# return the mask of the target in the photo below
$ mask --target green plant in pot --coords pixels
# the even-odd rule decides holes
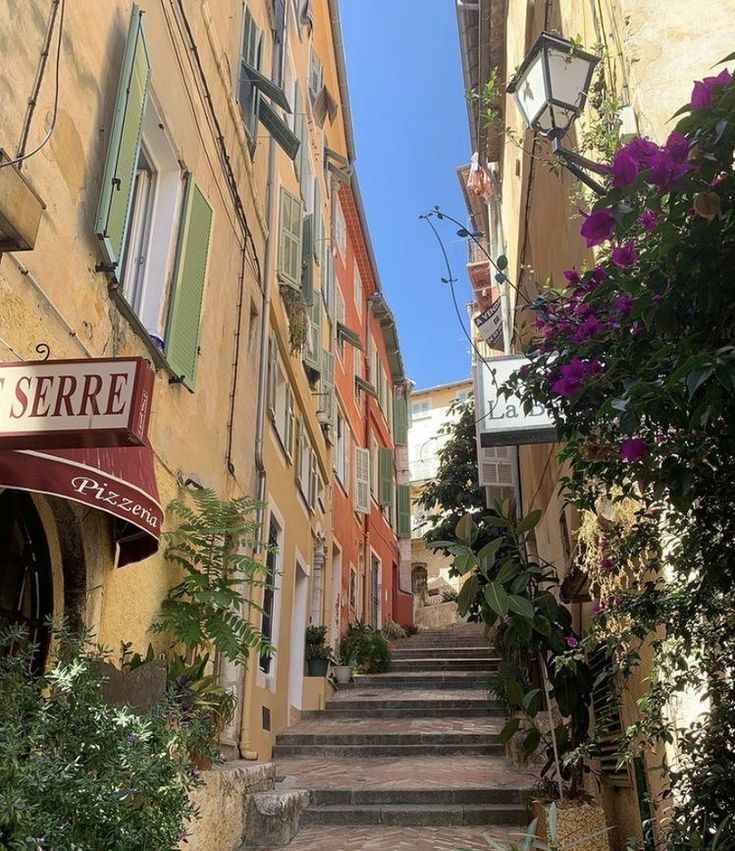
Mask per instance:
[[[309,626],[306,630],[306,656],[308,667],[309,676],[320,677],[326,677],[330,662],[334,659],[334,652],[332,647],[326,644],[326,640],[327,626]]]

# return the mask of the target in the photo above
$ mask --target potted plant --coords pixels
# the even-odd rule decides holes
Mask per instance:
[[[333,648],[325,644],[326,640],[327,626],[309,626],[306,630],[306,657],[308,665],[309,676],[320,677],[325,677],[327,673],[330,661],[332,661],[334,653]]]
[[[340,643],[338,657],[338,664],[333,666],[332,672],[338,684],[348,684],[352,678],[353,670],[357,663],[356,655],[353,648],[347,643],[343,639]]]

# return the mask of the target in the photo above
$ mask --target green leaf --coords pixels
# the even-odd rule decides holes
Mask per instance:
[[[489,542],[484,546],[481,549],[477,554],[480,560],[493,556],[503,543],[503,538],[498,538]]]
[[[479,531],[473,519],[472,515],[468,513],[463,516],[456,525],[455,532],[457,539],[463,543],[471,546],[477,538]]]
[[[506,559],[500,567],[494,580],[502,584],[508,581],[517,575],[521,566],[512,559]]]
[[[524,695],[523,689],[516,680],[508,680],[505,684],[506,695],[510,703],[515,706],[522,707]]]
[[[477,566],[478,562],[477,557],[471,552],[469,553],[464,553],[456,557],[453,562],[453,569],[461,576],[468,572],[472,569]]]
[[[534,607],[531,601],[527,598],[519,595],[511,594],[508,598],[508,606],[511,611],[530,620],[533,620],[535,613]]]
[[[541,694],[541,689],[535,688],[525,694],[522,702],[523,708],[527,710],[536,697]]]
[[[509,741],[518,729],[521,719],[517,717],[509,720],[500,731],[499,736],[500,741],[505,744]]]
[[[516,526],[516,531],[519,535],[530,531],[536,527],[541,519],[543,513],[541,509],[536,509],[520,520],[520,521]]]
[[[529,731],[523,744],[523,750],[526,756],[530,756],[538,747],[541,737],[540,731],[534,727]]]
[[[479,582],[475,574],[469,577],[460,590],[457,600],[458,611],[459,615],[463,617],[467,615],[476,598],[479,588]]]
[[[730,61],[735,60],[735,52],[733,52],[717,63],[714,63],[717,65],[726,63]],[[716,66],[711,66],[714,67]]]
[[[711,366],[693,370],[687,377],[687,387],[690,401],[701,385],[712,375],[714,370]]]
[[[548,638],[551,634],[551,623],[547,618],[539,614],[535,614],[532,625],[534,630],[540,634]]]
[[[507,614],[509,609],[509,597],[503,586],[499,583],[494,581],[488,583],[485,588],[485,597],[489,606],[499,615],[504,618]]]

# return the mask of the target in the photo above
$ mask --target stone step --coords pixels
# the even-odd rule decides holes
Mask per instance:
[[[357,675],[352,683],[340,684],[339,690],[356,689],[388,689],[393,688],[402,689],[411,688],[424,689],[428,688],[435,689],[475,689],[486,691],[493,672],[488,670],[473,672],[448,672],[444,673],[420,672],[412,675],[408,672],[404,672],[370,675]]]
[[[409,729],[398,732],[381,733],[377,732],[349,731],[341,729],[334,729],[324,732],[283,732],[276,736],[276,747],[297,745],[310,746],[332,746],[384,745],[393,747],[425,744],[434,745],[474,745],[499,744],[497,732],[468,733],[464,732],[453,733],[447,732],[416,732]]]
[[[416,647],[394,648],[392,652],[393,659],[414,658],[495,658],[494,648],[489,645],[480,645],[476,646],[446,647]]]
[[[483,671],[495,668],[500,660],[496,658],[394,658],[391,664],[390,672],[415,671],[470,671],[479,670]]]
[[[351,805],[356,806],[388,804],[405,805],[437,805],[468,804],[473,805],[486,804],[525,804],[528,793],[526,789],[508,787],[425,789],[408,787],[400,789],[346,789],[316,788],[309,790],[311,806],[326,806]]]
[[[442,756],[452,754],[478,756],[499,756],[505,754],[505,746],[498,742],[475,743],[455,743],[440,739],[434,743],[405,744],[399,740],[391,744],[275,744],[273,750],[273,759],[300,756],[347,757],[389,757]]]
[[[368,806],[343,805],[311,807],[304,812],[304,824],[309,825],[400,825],[404,826],[417,825],[518,825],[522,824],[525,816],[525,807],[520,804],[494,804],[440,805],[383,804]]]
[[[502,718],[504,714],[501,709],[484,701],[462,707],[454,705],[445,707],[439,706],[421,706],[403,705],[395,707],[365,706],[357,703],[353,706],[348,703],[340,703],[322,710],[310,710],[301,712],[301,718],[305,720],[324,719],[357,718],[382,718],[386,719],[417,718],[445,718],[455,716],[459,710],[464,717],[481,718],[493,717]]]

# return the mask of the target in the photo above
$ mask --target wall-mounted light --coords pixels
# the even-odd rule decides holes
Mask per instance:
[[[512,94],[527,126],[550,140],[553,151],[564,167],[598,194],[605,194],[605,188],[589,175],[586,170],[602,174],[607,172],[604,167],[564,147],[561,141],[584,108],[594,69],[599,61],[599,57],[581,50],[571,41],[543,31],[507,87],[507,91]]]

